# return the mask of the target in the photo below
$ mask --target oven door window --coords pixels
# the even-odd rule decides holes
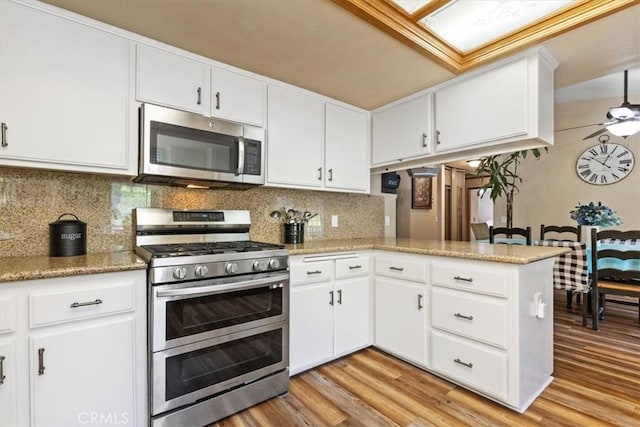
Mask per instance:
[[[282,315],[283,311],[283,287],[262,286],[262,287],[197,297],[166,302],[166,341],[229,327]]]
[[[150,121],[150,160],[152,164],[226,173],[235,173],[238,165],[238,141],[237,137],[164,123]]]
[[[166,394],[165,398],[168,401],[193,392],[222,383],[279,363],[283,362],[283,328],[273,330],[226,342],[216,345],[180,354],[166,358]]]

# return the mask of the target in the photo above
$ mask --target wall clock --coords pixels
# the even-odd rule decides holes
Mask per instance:
[[[634,155],[628,147],[622,145],[611,143],[602,143],[602,144],[588,148],[580,155],[576,163],[576,170],[580,178],[588,183],[596,185],[604,185],[613,184],[622,180],[632,171],[634,164]]]

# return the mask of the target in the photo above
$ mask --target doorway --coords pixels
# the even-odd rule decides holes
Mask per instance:
[[[485,223],[489,226],[493,225],[493,202],[490,197],[491,193],[491,189],[487,189],[483,191],[479,188],[469,188],[467,191],[467,201],[469,224],[474,223]],[[469,227],[468,235],[470,240],[475,240],[475,238]]]

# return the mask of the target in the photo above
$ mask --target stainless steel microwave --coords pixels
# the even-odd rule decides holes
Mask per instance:
[[[140,183],[214,187],[246,188],[264,184],[264,129],[257,127],[239,124],[172,109],[144,103],[140,108],[140,130],[139,175],[133,180]]]

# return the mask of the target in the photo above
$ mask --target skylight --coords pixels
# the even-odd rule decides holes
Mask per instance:
[[[513,0],[492,1],[486,0],[454,0],[419,21],[423,25],[435,33],[449,44],[462,52],[466,52],[506,35],[522,27],[548,15],[576,1],[572,0],[553,0],[535,1]]]

